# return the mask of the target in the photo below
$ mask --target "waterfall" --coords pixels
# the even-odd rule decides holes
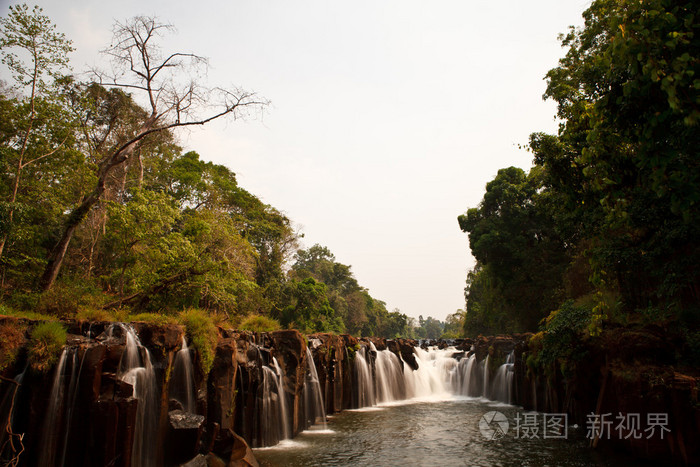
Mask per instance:
[[[389,350],[377,351],[374,345],[370,342],[370,348],[377,353],[375,363],[375,377],[376,397],[377,403],[390,402],[404,399],[406,394],[404,379],[402,373],[402,366],[397,356]]]
[[[151,362],[149,350],[142,345],[132,327],[122,324],[118,324],[126,335],[126,347],[121,359],[119,377],[123,381],[132,385],[135,397],[138,401],[132,451],[132,465],[136,467],[149,467],[156,464],[156,443],[158,426],[159,406],[155,373]]]
[[[512,404],[512,392],[514,369],[514,355],[512,351],[505,362],[491,378],[489,355],[479,363],[473,350],[465,353],[452,347],[441,349],[435,347],[421,348],[415,346],[414,350],[417,366],[415,370],[408,366],[401,357],[388,350],[379,351],[371,342],[356,352],[354,362],[356,378],[357,406],[363,407],[409,399],[441,399],[455,396],[484,397]],[[372,363],[370,351],[376,355]]]
[[[56,452],[58,447],[59,429],[61,422],[62,409],[65,403],[64,399],[65,385],[65,371],[68,351],[65,347],[62,352],[58,363],[55,370],[49,402],[46,412],[40,445],[39,465],[51,466],[56,465]]]
[[[181,403],[185,412],[193,413],[196,411],[195,402],[194,375],[192,359],[185,336],[182,336],[182,348],[176,354],[172,379],[170,389],[170,393],[174,399]]]
[[[423,349],[417,346],[414,350],[419,369],[411,371],[409,367],[405,367],[405,378],[411,381],[408,386],[412,389],[407,395],[411,398],[422,398],[443,397],[450,393],[449,389],[456,361],[452,357],[452,351],[448,350],[445,351],[434,348]]]
[[[362,346],[355,354],[355,359],[354,363],[357,383],[357,407],[362,407],[373,406],[376,402],[374,390],[374,386],[371,369],[368,359],[366,346]]]
[[[78,385],[86,352],[85,350],[78,364],[78,348],[70,349],[66,347],[62,352],[56,368],[48,405],[46,411],[48,415],[44,422],[40,444],[40,465],[49,465],[64,466],[68,449],[69,436],[78,394]]]
[[[60,464],[58,464],[62,467],[65,465],[65,459],[68,452],[68,443],[70,431],[74,415],[78,393],[78,385],[82,372],[83,364],[88,351],[86,347],[78,365],[77,366],[78,354],[78,348],[73,351],[70,382],[66,399],[63,446],[61,451]]]
[[[474,396],[476,392],[473,387],[476,379],[473,374],[473,371],[476,365],[476,355],[473,353],[466,358],[462,358],[459,362],[455,371],[457,375],[454,388],[455,394],[466,396]]]
[[[318,423],[320,418],[322,429],[326,430],[326,417],[319,379],[311,351],[306,347],[307,365],[307,372],[306,383],[304,387],[306,414],[307,421],[312,424]]]
[[[286,436],[286,414],[282,407],[282,402],[283,397],[279,383],[277,374],[268,366],[263,367],[262,403],[261,426],[261,445],[266,446],[273,445],[277,443]]]
[[[290,439],[288,415],[286,404],[286,393],[284,389],[284,379],[282,371],[276,358],[273,356],[273,362],[277,376],[277,386],[279,401],[279,405],[281,417],[280,418],[282,425],[282,439]]]
[[[514,352],[511,352],[508,356],[506,362],[498,368],[493,384],[492,391],[492,398],[495,400],[507,403],[512,403],[512,394],[514,370]]]
[[[489,398],[490,392],[490,381],[489,360],[489,356],[488,354],[482,363],[483,367],[483,385],[481,393],[481,397]]]

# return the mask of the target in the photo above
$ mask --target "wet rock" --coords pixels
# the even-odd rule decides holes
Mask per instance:
[[[345,340],[340,336],[327,333],[319,333],[308,336],[309,338],[318,341],[317,345],[312,351],[317,373],[319,378],[319,382],[325,403],[325,413],[330,414],[343,410],[345,373],[350,371]],[[352,390],[349,386],[347,390]]]
[[[177,324],[155,325],[149,323],[135,322],[131,324],[139,338],[141,344],[148,348],[156,358],[163,358],[169,353],[179,350],[185,330],[183,326]]]
[[[130,466],[138,400],[131,398],[130,399],[100,400],[93,405],[93,426],[91,436],[94,442],[89,445],[89,462],[85,465],[99,465]]]
[[[180,465],[180,467],[208,467],[209,463],[208,465],[207,457],[202,454],[198,454],[198,455],[189,461]]]
[[[207,380],[207,421],[210,426],[215,423],[224,429],[234,429],[234,418],[236,391],[238,363],[237,341],[233,338],[225,338],[218,341],[213,364]]]
[[[228,465],[228,467],[258,467],[258,463],[252,451],[243,438],[234,433],[233,436],[234,442],[233,447]]]
[[[377,350],[379,351],[386,350],[387,348],[387,341],[385,338],[375,337],[371,337],[369,338],[363,338],[360,340],[373,343]]]
[[[204,416],[189,413],[179,410],[175,410],[168,413],[168,417],[169,423],[165,454],[166,461],[169,465],[180,464],[192,458],[197,454],[199,447],[205,420]]]
[[[205,457],[207,464],[208,467],[226,467],[227,464],[224,460],[212,453],[208,453]]]
[[[283,387],[287,402],[286,406],[291,412],[288,417],[292,424],[292,434],[296,435],[306,428],[303,398],[303,390],[306,378],[307,365],[306,358],[306,350],[307,346],[306,339],[296,330],[282,330],[267,333],[266,337],[270,339],[272,347],[272,354],[277,360],[283,373]]]

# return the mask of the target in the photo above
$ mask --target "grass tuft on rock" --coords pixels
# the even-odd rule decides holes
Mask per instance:
[[[213,364],[218,337],[218,333],[217,328],[211,316],[204,310],[194,308],[190,308],[180,313],[179,318],[180,323],[186,327],[186,334],[193,347],[199,355],[202,373],[206,374],[210,371]]]
[[[30,341],[28,347],[28,357],[29,363],[32,369],[39,372],[46,372],[54,366],[58,359],[66,343],[67,335],[66,329],[61,323],[55,322],[44,322],[37,325],[30,333]]]
[[[252,315],[245,318],[241,323],[239,327],[242,330],[257,332],[269,332],[278,330],[282,328],[281,324],[277,320],[263,316],[257,315]]]

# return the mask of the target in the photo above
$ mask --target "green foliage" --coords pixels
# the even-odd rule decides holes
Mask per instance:
[[[349,265],[339,264],[328,248],[317,244],[306,250],[297,251],[295,261],[289,274],[290,279],[283,291],[281,302],[284,306],[278,311],[273,312],[283,325],[298,327],[313,332],[329,331],[334,332],[347,332],[354,335],[371,336],[381,336],[389,338],[414,337],[414,331],[411,319],[397,309],[389,312],[385,303],[372,297],[367,290],[360,286],[354,276]]]
[[[254,315],[244,319],[238,327],[238,329],[256,332],[269,332],[281,329],[281,324],[276,320],[264,316]]]
[[[535,329],[548,310],[555,307],[562,287],[562,276],[567,260],[564,244],[558,233],[551,212],[550,194],[543,190],[543,178],[540,170],[534,169],[528,174],[518,168],[511,167],[499,170],[495,179],[487,184],[483,200],[479,207],[470,209],[458,218],[461,229],[469,234],[470,246],[479,265],[469,277],[466,290],[467,306],[466,332],[471,335],[478,333],[502,333]]]
[[[697,33],[697,7],[694,3],[663,0],[596,0],[584,13],[585,27],[571,30],[560,39],[567,50],[558,67],[548,71],[545,97],[556,101],[561,122],[558,135],[534,133],[529,141],[535,164],[528,175],[516,168],[502,169],[487,187],[482,203],[459,217],[460,227],[470,235],[470,245],[478,264],[467,280],[466,334],[534,330],[538,321],[565,300],[591,296],[587,332],[598,336],[608,322],[625,325],[640,322],[658,324],[670,329],[688,309],[696,309],[700,259],[698,209],[700,198],[699,120],[700,84],[696,75],[699,61],[700,37]]]
[[[418,326],[415,330],[415,334],[417,338],[428,339],[437,339],[441,337],[444,331],[445,323],[442,322],[434,318],[429,316],[425,320],[421,314],[418,321]]]
[[[218,331],[210,315],[205,310],[191,308],[183,311],[178,317],[179,322],[186,327],[186,334],[193,347],[197,352],[200,358],[201,369],[204,375],[210,371],[213,364],[218,337]]]
[[[139,313],[135,314],[130,314],[126,320],[130,322],[143,322],[161,326],[164,325],[175,324],[179,322],[176,318],[172,316],[155,313]]]
[[[63,325],[57,322],[43,322],[34,327],[30,333],[30,339],[28,347],[28,360],[32,369],[39,372],[45,372],[52,368],[56,363],[66,343],[67,335],[66,330]]]
[[[10,316],[19,318],[23,318],[31,320],[48,321],[55,320],[55,317],[45,315],[32,311],[25,310],[13,308],[6,305],[0,304],[0,315]]]
[[[68,66],[68,53],[72,51],[71,41],[67,40],[63,34],[56,32],[56,28],[44,14],[42,9],[36,6],[30,11],[26,4],[10,6],[8,16],[0,19],[0,46],[2,61],[12,72],[14,81],[17,86],[35,88],[42,92],[46,91],[51,83],[44,80],[44,75],[54,78],[60,77],[59,71]],[[28,64],[23,58],[25,54],[32,58]]]
[[[466,314],[466,312],[462,310],[457,310],[455,313],[447,315],[444,325],[443,333],[439,338],[446,339],[456,339],[464,336],[464,329]]]
[[[112,322],[116,321],[115,316],[111,313],[107,311],[102,309],[90,308],[85,308],[78,311],[74,317],[78,320],[82,320],[92,322]]]
[[[285,306],[281,309],[276,317],[283,326],[297,329],[304,333],[323,332],[331,332],[342,333],[345,329],[341,318],[336,316],[328,301],[326,294],[326,285],[310,277],[300,281],[293,280],[288,282],[285,291]]]
[[[545,320],[542,352],[541,357],[541,361],[545,363],[551,363],[559,359],[567,359],[575,355],[577,345],[586,334],[591,319],[592,309],[584,304],[580,305],[576,305],[573,300],[568,300],[557,310],[553,311]]]
[[[74,318],[78,313],[101,308],[104,298],[103,294],[91,283],[82,281],[75,279],[73,280],[67,279],[52,289],[42,294],[39,298],[35,311],[43,315],[53,316],[60,319]]]

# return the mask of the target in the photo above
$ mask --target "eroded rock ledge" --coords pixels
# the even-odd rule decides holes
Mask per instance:
[[[689,464],[700,462],[700,447],[693,441],[700,438],[699,379],[659,364],[649,353],[664,354],[663,342],[649,339],[613,341],[615,352],[592,348],[572,375],[557,366],[540,372],[526,364],[532,352],[528,345],[531,335],[497,336],[450,341],[420,342],[408,339],[358,338],[347,335],[313,334],[306,337],[294,330],[257,333],[220,329],[212,369],[203,375],[196,350],[192,352],[195,406],[188,412],[176,397],[175,364],[183,345],[183,326],[130,323],[142,346],[140,353],[148,351],[155,387],[154,429],[146,441],[152,449],[152,465],[217,465],[244,466],[257,465],[250,447],[277,444],[283,432],[265,412],[266,404],[280,404],[282,396],[291,437],[313,424],[308,408],[309,354],[313,358],[326,414],[360,406],[355,358],[360,350],[373,365],[377,352],[388,350],[398,358],[404,371],[413,371],[419,366],[414,349],[420,345],[455,346],[454,358],[458,360],[474,355],[479,363],[489,357],[487,371],[494,373],[511,353],[513,361],[512,403],[545,413],[569,413],[570,421],[585,426],[588,413],[668,413],[670,431],[664,438],[636,439],[632,437],[600,441],[619,445],[646,458]],[[0,326],[17,325],[26,330],[14,363],[5,367],[0,388],[0,415],[6,426],[13,412],[12,433],[22,434],[20,465],[40,465],[47,460],[41,453],[52,448],[51,460],[74,466],[114,465],[126,467],[140,464],[134,452],[139,419],[138,378],[134,382],[124,377],[124,356],[127,349],[127,332],[113,323],[64,322],[69,331],[59,406],[51,405],[57,378],[56,369],[42,374],[27,369],[27,332],[38,322],[0,316]],[[5,432],[0,437],[6,460],[13,455],[9,440],[18,446],[19,440]],[[47,436],[47,411],[54,410],[53,431]],[[265,394],[265,385],[276,389]]]

